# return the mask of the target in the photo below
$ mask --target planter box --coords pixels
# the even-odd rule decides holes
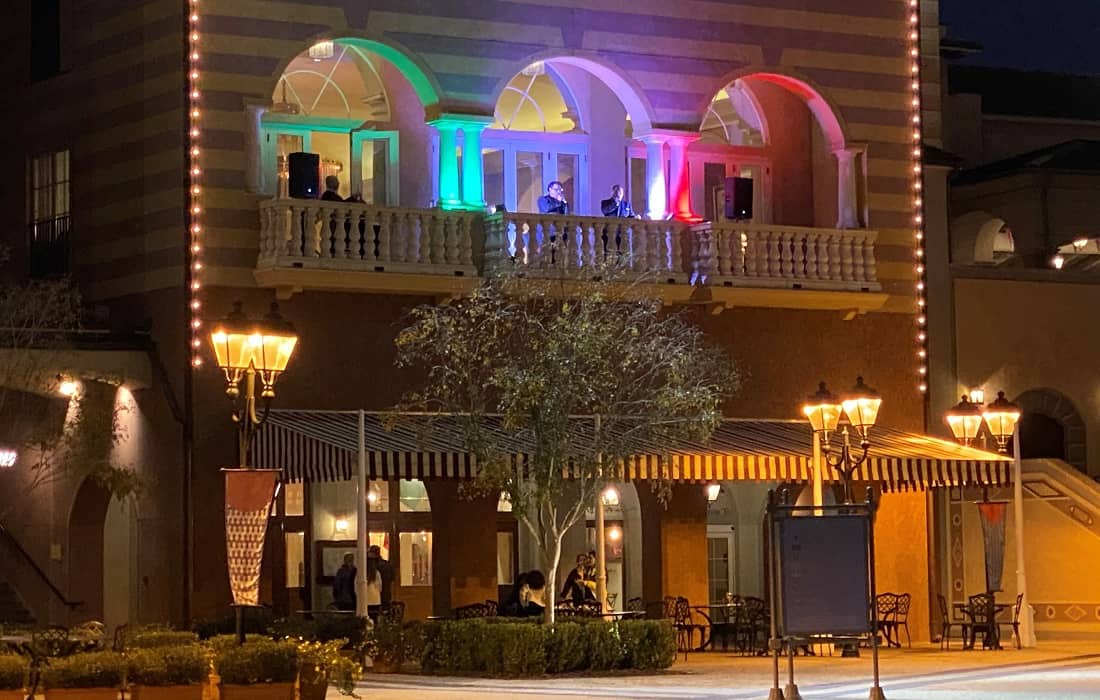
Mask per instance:
[[[193,685],[155,686],[132,686],[130,692],[130,700],[202,700],[203,686],[199,684]]]
[[[372,665],[369,670],[374,673],[385,674],[395,674],[400,672],[402,664],[400,661],[381,660],[376,658],[372,660]]]
[[[119,690],[112,688],[73,688],[69,689],[46,689],[45,694],[46,700],[118,700],[119,696]]]
[[[221,684],[220,689],[220,700],[295,700],[294,683],[260,683],[249,685],[241,685]]]
[[[8,690],[0,689],[0,700],[25,700],[27,696],[27,690]]]
[[[300,679],[299,684],[299,692],[300,700],[324,700],[327,694],[328,686],[327,678],[317,681],[304,681]]]

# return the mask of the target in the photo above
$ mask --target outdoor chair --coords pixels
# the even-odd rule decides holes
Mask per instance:
[[[666,619],[674,619],[676,612],[676,598],[669,596],[665,596],[662,601],[663,610],[662,617]]]
[[[73,627],[70,633],[70,638],[80,651],[99,651],[104,649],[106,645],[106,628],[104,623],[96,621],[89,621]]]
[[[741,609],[743,608],[743,602],[740,595],[733,595],[723,602],[727,604],[726,608],[713,608],[712,633],[712,649],[714,644],[713,636],[720,635],[722,642],[723,651],[728,650],[731,637],[736,644]]]
[[[453,612],[456,619],[470,619],[483,618],[488,616],[486,606],[482,603],[475,603],[455,608]]]
[[[699,648],[704,645],[707,625],[694,622],[689,599],[680,596],[674,600],[673,615],[673,626],[677,633],[678,648],[684,655],[685,661],[688,652],[698,648],[693,646],[696,631],[699,632],[700,641]]]
[[[937,597],[941,616],[941,637],[940,641],[941,649],[950,649],[950,635],[952,627],[957,626],[960,630],[961,638],[964,649],[967,646],[971,625],[969,621],[962,621],[953,619],[950,615],[948,605],[944,596],[940,593]]]
[[[770,632],[770,622],[767,602],[760,598],[754,597],[745,597],[738,613],[735,624],[736,634],[735,639],[739,651],[746,654],[756,654],[761,644],[766,642]]]
[[[967,648],[972,650],[978,633],[983,633],[983,646],[988,647],[992,646],[997,635],[998,630],[995,618],[995,599],[993,593],[982,593],[969,596],[967,612],[970,619],[971,631],[969,642]]]
[[[1019,628],[1020,626],[1020,617],[1022,612],[1023,600],[1023,593],[1017,596],[1016,602],[1013,608],[1013,615],[1011,621],[998,622],[997,625],[1007,625],[1011,626],[1017,649],[1021,649],[1022,645]]]
[[[888,646],[900,646],[899,642],[893,638],[896,633],[897,623],[896,619],[899,595],[887,592],[876,596],[875,602],[878,628],[886,640]]]
[[[641,597],[634,597],[629,599],[626,604],[626,611],[633,612],[645,612],[645,606]]]
[[[907,621],[909,610],[911,606],[912,598],[911,594],[905,593],[897,596],[897,604],[894,619],[894,623],[893,627],[896,635],[897,646],[900,648],[900,632],[903,628],[906,635],[908,647],[912,647],[910,634]]]
[[[130,626],[128,623],[124,623],[117,626],[114,631],[112,647],[112,651],[121,652],[125,650],[130,632]]]
[[[499,610],[499,605],[497,601],[491,600],[486,600],[484,603],[486,613],[486,617],[497,617]]]

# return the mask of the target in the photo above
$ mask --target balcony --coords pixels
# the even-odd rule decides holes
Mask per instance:
[[[482,214],[431,209],[389,208],[357,203],[294,199],[277,199],[261,203],[260,253],[255,276],[260,286],[274,288],[284,297],[305,289],[452,296],[469,291],[481,276],[506,273],[532,278],[581,279],[600,262],[621,262],[636,281],[648,285],[667,302],[705,304],[717,310],[731,306],[842,310],[861,314],[880,307],[886,300],[876,276],[874,231],[825,229],[727,222],[688,225],[681,222],[515,213]]]

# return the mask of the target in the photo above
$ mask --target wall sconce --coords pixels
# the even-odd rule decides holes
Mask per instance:
[[[607,535],[608,539],[612,542],[617,542],[621,540],[622,536],[622,530],[618,526],[609,528]]]
[[[603,505],[613,507],[620,505],[620,496],[617,490],[613,486],[609,486],[603,491],[602,495]]]
[[[58,393],[65,397],[70,398],[77,394],[79,388],[79,382],[74,379],[60,375],[58,375]]]
[[[708,502],[712,503],[717,500],[721,492],[721,485],[717,483],[713,483],[706,486],[706,494]]]
[[[373,504],[377,503],[379,497],[376,491],[372,488],[368,490],[367,499],[368,503]]]
[[[335,519],[334,528],[335,532],[339,534],[347,534],[349,527],[349,520],[345,517],[339,517]]]
[[[984,390],[981,388],[974,388],[969,391],[969,397],[970,403],[977,405],[982,405],[985,403],[984,398]]]

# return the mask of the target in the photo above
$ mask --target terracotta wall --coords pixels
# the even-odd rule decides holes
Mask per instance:
[[[876,580],[878,592],[908,593],[913,597],[909,615],[909,630],[914,642],[930,640],[929,624],[931,605],[935,604],[930,598],[929,573],[927,563],[929,559],[928,528],[927,520],[929,513],[927,493],[922,492],[883,494],[875,523],[875,536]]]

